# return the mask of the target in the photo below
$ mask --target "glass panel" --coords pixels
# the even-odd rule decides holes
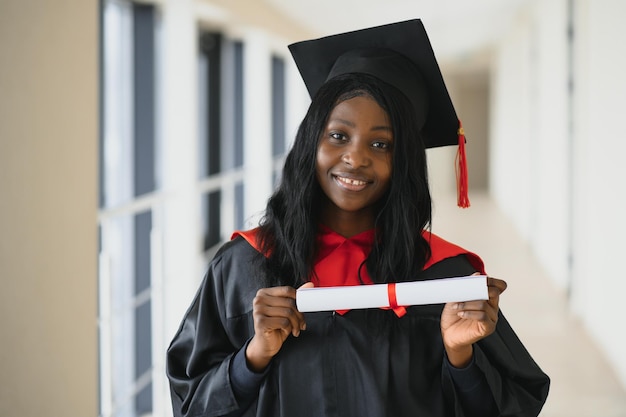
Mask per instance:
[[[135,216],[134,228],[135,232],[135,290],[134,295],[139,294],[150,287],[150,268],[151,262],[150,255],[150,234],[152,227],[152,217],[151,212],[144,212]]]
[[[221,35],[214,33],[203,33],[200,38],[199,74],[200,124],[199,135],[201,155],[201,176],[209,176],[220,172],[222,168],[220,163],[221,155],[221,97]]]
[[[135,314],[135,335],[136,339],[135,350],[135,380],[138,385],[140,390],[135,400],[135,407],[138,415],[152,411],[152,390],[147,388],[152,383],[148,382],[146,386],[142,388],[141,383],[145,378],[150,382],[152,365],[151,342],[152,335],[151,328],[151,302],[149,301],[137,307]]]
[[[152,221],[151,212],[145,212],[135,216],[135,238],[134,243],[135,251],[135,303],[136,307],[135,312],[135,380],[139,379],[143,374],[150,370],[152,366],[151,347],[151,313],[149,293],[151,282],[150,269],[151,265],[150,238],[152,226]]]
[[[203,178],[208,176],[209,169],[208,156],[208,151],[210,147],[208,144],[209,139],[208,130],[209,123],[208,104],[208,77],[210,76],[208,66],[208,56],[201,51],[198,55],[198,62],[197,66],[198,76],[198,178]]]
[[[242,166],[244,162],[244,154],[243,150],[244,138],[244,105],[243,107],[244,92],[243,59],[244,61],[243,50],[244,47],[242,42],[234,42],[234,89],[233,94],[234,100],[234,148],[235,166],[238,167]]]
[[[277,156],[282,155],[285,151],[285,78],[284,61],[280,58],[276,57],[272,57],[272,152],[273,156]]]
[[[153,401],[152,392],[153,390],[152,383],[150,383],[142,388],[136,397],[135,406],[136,415],[139,417],[144,416],[151,416],[153,409],[152,405]]]
[[[154,191],[155,187],[155,14],[154,7],[150,5],[133,4],[133,23],[134,59],[133,63],[134,107],[134,195],[137,196]]]
[[[103,208],[118,205],[129,200],[133,194],[132,170],[134,150],[132,144],[133,129],[132,108],[133,81],[132,76],[132,44],[127,41],[132,35],[132,11],[128,2],[108,1],[104,4],[103,17],[103,76],[102,83],[104,107],[103,111],[101,147],[103,154],[101,159],[103,164],[101,182],[103,187],[101,201]]]
[[[244,213],[244,185],[241,181],[235,185],[235,227],[239,230],[243,230],[245,224]]]
[[[221,191],[217,190],[203,195],[202,200],[202,209],[204,224],[204,248],[206,251],[221,241],[221,231],[220,233],[221,215],[220,207],[221,199]]]
[[[135,362],[134,348],[135,344],[134,291],[134,274],[135,270],[134,259],[134,218],[130,216],[123,216],[106,221],[102,229],[102,242],[103,252],[107,254],[108,264],[108,273],[106,277],[99,278],[109,280],[110,295],[108,300],[110,304],[110,327],[106,330],[110,331],[110,337],[106,338],[111,345],[102,347],[110,352],[108,369],[103,372],[110,372],[110,380],[106,381],[110,386],[110,393],[108,398],[103,398],[103,402],[109,402],[109,404],[101,404],[103,408],[109,409],[119,416],[119,412],[133,395],[135,378],[134,374]]]

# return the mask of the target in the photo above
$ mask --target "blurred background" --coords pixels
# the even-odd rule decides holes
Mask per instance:
[[[251,0],[0,0],[0,411],[1,416],[156,417],[172,415],[164,367],[165,352],[215,250],[235,229],[253,227],[280,176],[281,163],[310,100],[286,49],[294,41],[413,18],[422,18],[467,136],[471,209],[457,209],[455,200],[454,149],[428,150],[435,211],[432,231],[484,256],[489,273],[510,282],[500,306],[538,363],[552,378],[551,392],[542,417],[626,417],[626,331],[622,318],[626,280],[623,264],[626,231],[624,174],[626,89],[624,49],[626,2],[619,0],[439,0],[335,1]]]

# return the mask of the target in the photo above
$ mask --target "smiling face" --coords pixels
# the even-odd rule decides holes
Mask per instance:
[[[316,177],[327,200],[322,206],[321,221],[344,236],[353,235],[373,227],[376,214],[376,205],[389,188],[392,170],[392,151],[394,139],[391,124],[387,113],[370,96],[357,96],[341,102],[334,107],[323,130],[318,146],[316,160]]]

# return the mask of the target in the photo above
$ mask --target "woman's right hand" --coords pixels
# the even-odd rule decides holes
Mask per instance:
[[[278,352],[289,335],[299,337],[300,331],[305,330],[306,326],[304,315],[296,309],[296,289],[288,286],[275,287],[259,289],[253,301],[253,316],[255,333],[246,350],[246,359],[251,370],[258,372],[264,370],[271,360]],[[300,288],[313,287],[313,283],[306,283]]]

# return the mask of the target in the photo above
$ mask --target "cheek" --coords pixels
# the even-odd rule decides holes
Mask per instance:
[[[318,180],[318,183],[325,174],[325,161],[323,153],[320,152],[318,147],[318,151],[316,155],[315,166],[316,177]]]
[[[389,154],[387,157],[387,161],[386,159],[388,172],[388,174],[390,178],[393,170],[393,158],[392,154]]]
[[[316,170],[318,174],[324,175],[325,171],[327,170],[331,163],[331,155],[327,152],[325,150],[323,146],[319,146],[316,155]]]
[[[392,158],[390,154],[385,160],[386,161],[381,161],[381,166],[379,170],[379,178],[381,178],[381,180],[389,182],[391,180],[393,167],[392,162]]]
[[[382,184],[383,184],[383,188],[384,192],[387,192],[390,188],[391,186],[392,172],[391,160],[389,163],[385,164],[381,171],[379,171],[379,179]]]

